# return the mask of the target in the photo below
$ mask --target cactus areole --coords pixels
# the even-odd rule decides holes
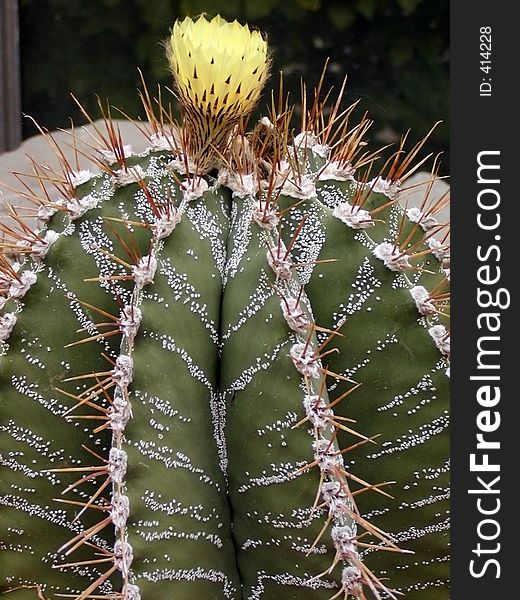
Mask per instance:
[[[183,115],[181,126],[170,115],[167,103],[152,99],[145,87],[141,94],[148,123],[136,123],[149,142],[146,151],[134,155],[105,111],[105,129],[94,124],[98,148],[91,153],[92,171],[69,163],[50,133],[44,136],[61,161],[61,173],[33,162],[27,179],[20,175],[20,195],[31,203],[26,215],[12,208],[9,222],[3,221],[0,263],[0,590],[15,600],[86,599],[157,600],[248,599],[283,600],[373,599],[444,600],[448,597],[448,481],[449,265],[448,225],[435,218],[444,201],[433,201],[427,191],[420,206],[406,208],[406,179],[415,169],[423,141],[406,151],[406,136],[385,163],[364,141],[371,121],[352,122],[353,109],[321,98],[319,87],[309,102],[303,97],[301,131],[296,135],[290,122],[292,109],[282,95],[249,132],[244,122],[257,102],[269,71],[270,58],[264,36],[248,27],[204,16],[175,23],[166,47]],[[25,216],[37,218],[37,229],[29,227]]]

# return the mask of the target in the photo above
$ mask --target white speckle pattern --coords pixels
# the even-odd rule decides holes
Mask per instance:
[[[227,600],[235,600],[237,591],[232,583],[229,579],[223,572],[211,569],[207,570],[201,567],[195,567],[190,569],[156,569],[145,572],[142,577],[149,581],[155,582],[168,581],[191,581],[206,580],[222,586],[222,592]]]
[[[253,291],[246,304],[237,314],[235,320],[227,324],[227,326],[220,334],[221,343],[224,343],[233,333],[237,331],[251,318],[261,310],[265,303],[274,293],[269,279],[265,272],[262,272],[259,279],[256,289]],[[218,343],[218,335],[214,340]]]
[[[418,427],[418,431],[409,430],[408,433],[402,434],[395,441],[389,440],[381,444],[381,450],[371,453],[368,457],[371,459],[376,459],[383,456],[401,452],[405,452],[430,440],[432,436],[438,435],[448,428],[449,424],[449,418],[446,410],[443,415]]]
[[[178,347],[174,339],[170,336],[166,334],[161,334],[143,329],[142,334],[144,338],[149,338],[158,341],[163,349],[168,351],[177,353],[185,363],[191,377],[202,383],[210,390],[212,389],[211,383],[201,368],[194,362],[192,358],[185,349]]]
[[[252,209],[253,203],[245,199],[244,202],[244,208],[249,206],[251,211],[243,210],[239,213],[238,208],[238,203],[232,203],[231,208],[231,214],[230,221],[236,223],[236,235],[230,240],[231,246],[228,251],[226,261],[226,252],[224,255],[223,268],[225,268],[224,285],[227,280],[235,277],[238,271],[240,263],[251,240],[251,226],[250,228]]]
[[[299,226],[299,232],[291,248],[291,255],[297,269],[298,274],[301,284],[305,285],[308,284],[311,278],[324,243],[326,239],[324,228],[321,221],[324,215],[324,211],[318,202],[313,202],[303,210],[299,207],[295,207],[285,216],[282,230],[288,230],[293,236]]]
[[[218,324],[209,319],[206,305],[199,300],[198,292],[167,259],[157,264],[156,253],[163,247],[157,242],[170,235],[179,221],[181,212],[190,213],[190,220],[200,235],[211,239],[212,252],[223,281],[248,267],[241,262],[249,237],[249,226],[241,226],[241,236],[236,237],[228,257],[222,233],[210,219],[211,214],[202,203],[161,214],[152,214],[140,189],[135,192],[136,210],[143,213],[154,235],[153,248],[149,257],[143,257],[132,270],[136,284],[133,292],[115,283],[124,307],[117,323],[125,339],[118,357],[114,357],[112,351],[106,354],[116,362],[108,377],[115,389],[112,405],[106,409],[115,438],[122,437],[132,412],[127,389],[132,380],[132,360],[130,351],[141,321],[141,311],[138,307],[143,299],[166,305],[174,301],[188,304],[191,312],[198,315],[217,347],[219,339]],[[304,350],[308,327],[312,320],[304,295],[300,301],[295,300],[299,289],[291,284],[297,262],[312,263],[319,255],[325,237],[318,212],[313,203],[304,213],[306,220],[282,269],[286,277],[278,277],[278,284],[285,288],[286,298],[281,299],[282,314],[293,333],[287,343],[277,345],[243,370],[230,389],[243,389],[257,372],[268,369],[282,350],[287,354],[287,344],[293,343],[289,354],[305,378],[317,379],[321,377],[321,364],[313,352],[313,346]],[[317,508],[295,509],[291,515],[257,514],[256,518],[284,531],[284,543],[290,543],[292,549],[302,553],[327,553],[327,547],[319,543],[312,549],[309,539],[285,535],[289,528],[302,529],[310,519],[320,518],[327,510],[333,519],[331,532],[333,543],[341,561],[358,557],[355,540],[355,526],[341,524],[338,518],[349,504],[349,497],[337,481],[324,481],[321,490],[323,505]],[[314,456],[321,473],[331,476],[345,470],[343,457],[325,436],[334,430],[334,415],[326,401],[313,387],[305,389],[302,380],[303,405],[308,422],[317,437],[313,445]],[[191,376],[211,392],[210,405],[214,437],[216,441],[221,471],[226,474],[228,461],[225,434],[226,408],[230,395],[215,391],[209,377],[203,371],[204,365],[198,366],[185,349],[178,346],[173,337],[156,332],[142,331],[142,338],[152,338],[161,347],[182,357]],[[117,567],[128,578],[133,551],[123,534],[129,514],[128,497],[122,493],[126,469],[126,452],[114,447],[110,452],[108,471],[113,482],[121,486],[113,492],[110,510],[112,522],[119,532],[114,551],[114,560]],[[352,286],[355,290],[338,309],[334,316],[339,326],[347,316],[359,311],[370,311],[376,302],[375,291],[381,284],[374,275],[369,259],[365,259]],[[236,598],[237,591],[224,573],[200,567],[183,570],[163,568],[153,570],[151,561],[143,572],[132,578],[152,581],[191,581],[205,579],[222,585],[227,598]],[[220,485],[207,476],[204,470],[180,452],[173,453],[168,443],[144,443],[130,438],[127,443],[138,448],[142,455],[175,468],[185,469],[216,489]],[[77,225],[84,250],[95,256],[101,274],[122,275],[126,273],[108,257],[98,253],[98,248],[110,249],[110,239],[103,237],[101,222],[93,220],[87,225]],[[172,416],[182,423],[190,421],[190,416],[182,415],[168,400],[134,389],[132,397],[149,407],[152,415],[149,424],[159,440],[168,432],[168,426],[162,415]],[[222,538],[202,531],[187,532],[158,527],[159,521],[143,521],[136,524],[133,532],[150,542],[157,540],[202,539],[218,547],[222,546]],[[372,458],[406,450],[426,441],[447,427],[447,416],[430,423],[431,427],[421,427],[383,445],[380,453],[375,453]],[[151,489],[143,496],[143,502],[158,512],[188,514],[195,520],[214,519],[221,523],[223,516],[205,511],[202,505],[182,505],[175,500],[156,497]],[[288,573],[274,575],[259,571],[250,598],[260,598],[265,592],[263,582],[274,582],[280,585],[312,588],[333,587],[333,583],[304,576],[300,578]],[[247,299],[245,307],[223,335],[229,335],[239,330],[246,321],[261,310],[273,293],[266,275]],[[240,489],[241,493],[252,487],[283,483],[292,477],[296,468],[304,467],[303,463],[273,462],[262,473],[257,473]],[[409,400],[420,392],[436,390],[428,373],[419,383],[395,397],[384,410],[397,410],[406,403],[409,416],[436,399],[433,393],[417,402],[415,407]],[[284,434],[300,420],[301,414],[281,412],[279,420],[259,424],[258,435],[265,436],[267,446],[286,444]],[[22,378],[13,378],[12,383],[20,392],[56,414],[62,414],[67,410],[54,399],[50,401],[41,396],[37,386]],[[355,595],[361,595],[362,572],[353,565],[343,566],[342,577],[343,591]],[[258,218],[263,207],[258,201],[248,215],[243,216],[243,225],[250,219],[270,233],[278,224],[278,217],[274,211],[262,211],[269,216]],[[314,181],[304,176],[301,180],[283,183],[285,194],[298,198],[312,198],[314,193]],[[355,213],[358,228],[366,227],[362,222],[370,214],[349,205],[343,192],[333,199],[338,213],[344,208],[351,222],[346,224],[355,228]],[[163,297],[157,292],[141,292],[140,288],[152,282],[157,268],[166,279],[173,296]],[[424,307],[428,305],[427,292],[420,284],[411,288],[404,275],[399,286],[410,289],[411,296]],[[403,503],[399,508],[415,508],[447,498],[446,492],[440,490],[409,504]],[[391,251],[378,256],[392,271],[401,271],[410,265],[395,260],[394,251],[400,250],[389,244]],[[428,330],[442,353],[449,354],[449,340],[445,328]],[[432,531],[440,531],[434,523],[430,529],[423,527],[415,532],[413,527],[394,536],[413,540]],[[78,320],[92,333],[92,323],[81,310],[74,296],[70,294],[69,300]],[[247,540],[243,549],[263,546],[280,547],[281,538]],[[25,470],[31,479],[43,476],[24,465],[13,455],[6,459],[13,468]],[[373,189],[391,196],[397,193],[392,183],[378,178]],[[318,158],[327,158],[329,150],[309,138],[304,140]],[[67,206],[71,220],[82,215],[80,204],[84,199],[71,199]],[[123,587],[123,597],[129,600],[140,599],[139,588],[126,582]],[[159,161],[150,164],[142,176],[164,177],[165,171],[159,168]],[[252,182],[248,180],[244,186],[236,189],[236,198],[254,194]],[[397,338],[391,334],[377,343],[377,351],[397,342]],[[297,268],[305,284],[310,279],[314,265]],[[348,375],[363,368],[371,358],[356,358],[357,364],[348,369]],[[26,360],[42,370],[45,366],[37,357],[32,355],[28,345]],[[102,194],[94,194],[85,203],[88,210],[97,206]],[[339,180],[339,166],[333,167],[330,162],[320,174],[320,180],[330,166],[329,179],[335,179],[331,174],[336,169]],[[284,259],[286,250],[283,246],[283,253],[275,250],[271,257],[273,263]],[[4,314],[6,337],[10,334],[8,316],[16,318],[14,313]],[[168,138],[158,135],[156,149],[170,149],[169,140],[166,147],[158,148]],[[60,290],[59,280],[49,270],[49,281]],[[284,218],[282,226],[288,228],[288,223],[299,210],[297,206],[289,218]],[[184,190],[184,200],[188,202],[201,196],[190,197],[191,189]],[[363,244],[369,247],[375,245],[364,232]],[[196,262],[199,258],[195,251],[188,249],[187,254]],[[435,477],[436,473],[417,473],[418,478]],[[435,370],[447,369],[444,357]],[[390,226],[396,231],[398,222],[393,215]],[[8,426],[12,436],[21,435],[15,428]],[[99,286],[108,292],[110,285],[101,282]],[[80,490],[78,498],[87,499],[88,495]],[[42,444],[35,439],[31,442],[32,448]],[[267,314],[266,324],[270,323],[272,315]],[[345,179],[352,179],[353,169]],[[153,198],[160,197],[154,189]],[[0,320],[0,340],[3,325]],[[58,477],[50,472],[46,477]],[[64,461],[70,457],[58,457]],[[51,453],[48,448],[41,451]]]
[[[189,282],[188,276],[184,273],[178,273],[173,265],[170,257],[166,257],[160,260],[159,270],[160,275],[164,277],[168,286],[171,300],[188,305],[193,313],[198,315],[216,345],[218,342],[217,324],[208,316],[208,306],[201,301],[202,293]],[[145,291],[142,299],[151,300],[165,305],[166,299],[156,294],[152,294]]]
[[[188,204],[185,210],[188,219],[197,232],[201,239],[208,240],[215,265],[220,274],[222,281],[225,281],[227,265],[228,265],[227,248],[223,233],[224,233],[223,227],[203,202],[192,204]],[[208,203],[221,203],[221,197],[215,193],[207,198]]]
[[[268,574],[261,570],[257,576],[257,581],[251,590],[248,600],[259,600],[265,597],[265,584],[271,582],[281,586],[286,586],[291,591],[287,593],[293,592],[295,588],[305,588],[314,590],[323,589],[328,589],[332,590],[336,587],[336,583],[327,580],[310,577],[299,577],[289,573],[277,574]]]
[[[426,373],[417,383],[404,392],[396,395],[387,403],[381,405],[377,408],[378,412],[393,410],[406,403],[407,407],[411,402],[411,406],[407,411],[408,416],[417,413],[424,406],[437,399],[435,392],[437,391],[430,374]],[[425,396],[418,402],[413,399],[420,395]]]
[[[343,302],[339,306],[337,312],[333,313],[334,326],[339,327],[345,322],[347,318],[364,309],[371,298],[373,298],[377,289],[381,288],[382,283],[375,275],[375,270],[368,257],[365,257],[361,265],[358,267],[356,275],[351,284],[353,290]]]
[[[227,474],[228,461],[227,444],[225,435],[226,415],[227,407],[224,394],[219,391],[211,391],[210,402],[210,406],[212,417],[213,429],[213,433],[217,448],[220,468],[223,474]]]

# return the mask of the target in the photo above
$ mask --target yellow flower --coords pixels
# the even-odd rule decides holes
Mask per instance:
[[[196,21],[188,17],[174,24],[168,49],[168,56],[178,95],[185,112],[188,149],[192,158],[198,166],[199,171],[206,171],[218,162],[218,156],[224,153],[237,122],[251,112],[257,102],[268,75],[270,61],[266,41],[258,31],[253,31],[235,21],[231,24],[218,16],[208,21],[203,14]]]

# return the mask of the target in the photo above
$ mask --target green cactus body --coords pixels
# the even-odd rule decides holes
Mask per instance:
[[[332,151],[312,108],[306,131],[289,142],[283,119],[261,124],[275,142],[274,155],[234,131],[227,158],[217,172],[212,154],[210,170],[198,175],[180,128],[155,117],[144,95],[152,132],[146,152],[132,156],[108,120],[100,173],[74,172],[65,161],[62,175],[35,168],[42,185],[59,189],[62,200],[33,196],[42,227],[34,234],[14,216],[0,270],[0,458],[0,588],[16,600],[72,598],[284,600],[394,598],[397,589],[410,600],[442,600],[447,597],[448,495],[447,375],[449,365],[448,284],[442,262],[447,252],[433,206],[405,210],[396,200],[408,161],[367,183],[354,180],[353,158],[366,122],[345,135],[340,150]]]

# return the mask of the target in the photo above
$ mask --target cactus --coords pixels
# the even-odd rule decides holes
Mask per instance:
[[[14,599],[112,598],[385,599],[402,592],[408,600],[447,599],[449,292],[447,226],[434,218],[442,203],[425,198],[420,208],[403,208],[406,184],[422,142],[405,152],[406,138],[376,176],[373,172],[379,153],[364,150],[369,120],[352,125],[352,108],[340,112],[341,94],[329,107],[317,90],[309,107],[304,106],[300,133],[294,136],[290,123],[292,110],[282,97],[248,134],[244,123],[259,97],[270,67],[266,42],[260,34],[236,23],[202,17],[176,23],[168,53],[185,121],[180,127],[163,102],[141,92],[149,127],[136,123],[148,140],[148,150],[134,155],[105,110],[105,132],[97,128],[97,151],[90,156],[97,172],[71,167],[49,133],[44,135],[61,159],[61,174],[32,162],[40,192],[25,185],[19,194],[31,202],[39,228],[32,231],[13,207],[10,224],[0,225],[5,235],[0,258],[0,432],[0,589]]]

